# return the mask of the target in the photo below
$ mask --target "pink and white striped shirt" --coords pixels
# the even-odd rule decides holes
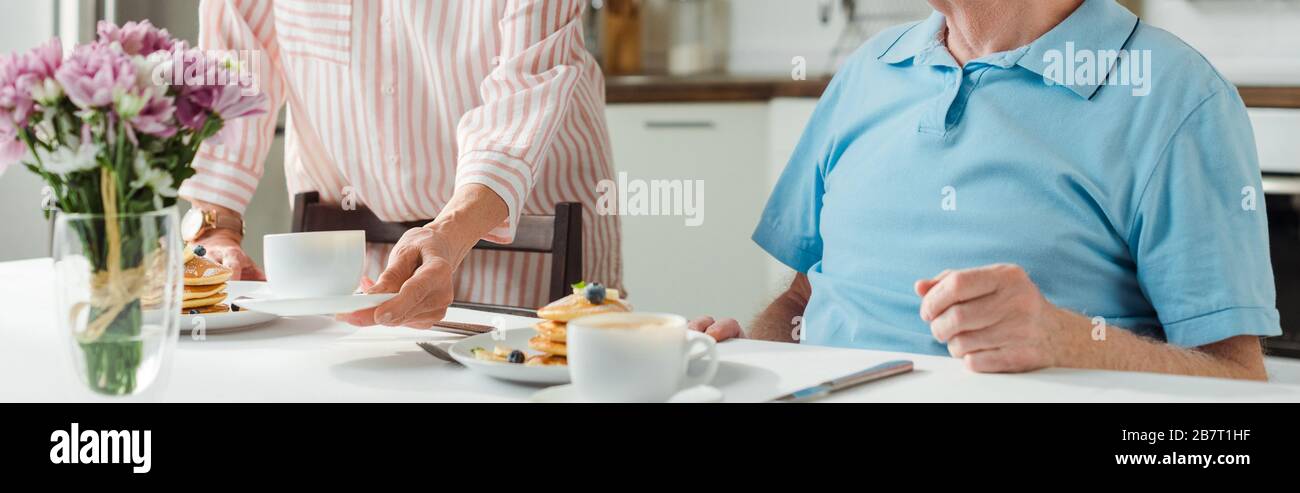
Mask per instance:
[[[596,214],[597,183],[612,176],[611,157],[604,113],[604,79],[597,64],[583,47],[582,0],[203,0],[201,8],[200,48],[227,50],[260,50],[254,71],[273,108],[268,115],[229,122],[222,145],[205,145],[193,164],[198,173],[181,187],[181,196],[222,205],[243,213],[257,186],[273,138],[278,110],[287,103],[285,163],[289,194],[317,190],[324,201],[339,203],[349,192],[387,222],[434,218],[458,186],[478,182],[497,192],[509,207],[509,219],[486,236],[489,241],[510,242],[520,214],[551,214],[557,202],[574,201],[584,203],[584,278],[622,288],[618,216]],[[546,303],[550,258],[545,254],[473,251],[458,272],[454,295],[458,300],[531,307]],[[389,248],[371,245],[368,271],[373,278],[381,270]]]

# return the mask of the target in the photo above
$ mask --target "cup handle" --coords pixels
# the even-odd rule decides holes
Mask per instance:
[[[719,364],[719,360],[716,348],[716,341],[710,336],[701,332],[687,331],[688,341],[687,352],[689,359],[687,363],[686,373],[682,390],[700,385],[708,384],[715,377]],[[699,359],[707,359],[708,367],[698,375],[690,375],[691,363]],[[701,345],[705,346],[705,352],[696,357],[689,357],[694,352],[694,348]]]

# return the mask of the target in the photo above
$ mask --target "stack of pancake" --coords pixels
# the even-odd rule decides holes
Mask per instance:
[[[588,300],[580,288],[575,288],[574,293],[538,309],[538,316],[544,320],[535,325],[538,335],[529,340],[529,347],[546,354],[529,356],[524,364],[532,366],[567,365],[567,322],[585,316],[606,313],[631,311],[631,305],[620,299],[618,291],[613,289],[607,290],[604,300],[599,304],[595,304]]]
[[[196,246],[185,251],[183,282],[182,314],[197,314],[220,313],[230,311],[230,306],[222,302],[227,298],[226,289],[226,281],[234,274],[230,269],[205,257],[206,250],[201,246]]]

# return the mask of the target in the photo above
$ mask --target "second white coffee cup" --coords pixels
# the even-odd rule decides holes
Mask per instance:
[[[365,246],[365,232],[359,230],[293,233],[265,235],[263,249],[265,271],[270,291],[275,298],[292,299],[345,295],[353,293],[359,285],[364,266]]]
[[[610,313],[580,318],[567,323],[568,361],[572,383],[581,399],[596,402],[664,402],[681,390],[708,383],[713,379],[719,365],[714,338],[704,334],[688,330],[686,320],[678,315],[654,313]],[[701,359],[705,367],[692,374],[691,362]]]

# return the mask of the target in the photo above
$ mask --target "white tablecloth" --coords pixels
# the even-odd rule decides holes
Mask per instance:
[[[167,382],[137,400],[180,402],[342,401],[346,402],[525,401],[540,388],[499,381],[458,366],[436,360],[415,346],[416,341],[456,339],[441,333],[384,327],[355,328],[324,317],[281,319],[259,328],[230,334],[210,334],[201,342],[182,334]],[[1018,375],[986,375],[967,372],[957,360],[942,357],[739,340],[718,345],[723,362],[714,384],[729,402],[759,401],[892,359],[915,360],[916,372],[835,394],[824,401],[872,402],[910,401],[1300,401],[1300,386],[1148,374],[1086,370],[1053,369]],[[0,401],[92,401],[105,399],[85,392],[72,371],[71,352],[54,329],[52,264],[46,259],[0,263]],[[452,309],[447,320],[487,323],[496,315]],[[531,326],[531,319],[504,317],[511,325]]]

